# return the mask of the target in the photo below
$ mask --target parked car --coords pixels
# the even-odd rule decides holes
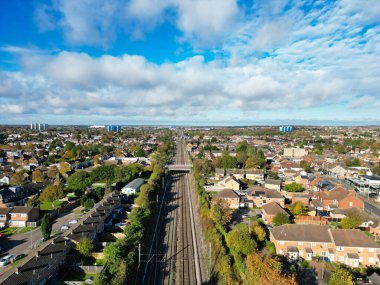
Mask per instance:
[[[243,214],[242,217],[243,218],[247,218],[249,216],[247,214]]]
[[[16,261],[21,259],[25,257],[27,255],[25,254],[20,254],[16,256],[13,258],[13,261]]]
[[[2,233],[0,233],[0,238],[3,238],[5,235]]]
[[[0,267],[6,266],[6,265],[10,263],[13,257],[13,255],[8,255],[4,257],[0,260]]]
[[[61,227],[61,231],[64,231],[69,229],[69,226],[68,225],[64,225],[62,226]]]
[[[69,224],[74,224],[78,223],[78,220],[74,219],[70,221],[69,220]]]

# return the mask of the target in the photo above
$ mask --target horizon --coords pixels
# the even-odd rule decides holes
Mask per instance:
[[[262,124],[337,125],[357,126],[366,125],[380,125],[380,1],[333,0],[329,1],[297,0],[284,0],[273,2],[258,0],[191,1],[165,0],[96,0],[88,2],[49,0],[22,1],[22,0],[0,2],[0,124],[27,124],[34,121],[67,125],[89,124],[176,125],[201,125],[234,126]]]

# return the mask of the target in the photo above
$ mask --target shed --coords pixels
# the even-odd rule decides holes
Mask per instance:
[[[130,182],[125,186],[121,189],[122,194],[129,196],[130,195],[135,195],[140,190],[141,186],[145,183],[144,179],[140,178],[137,178]]]

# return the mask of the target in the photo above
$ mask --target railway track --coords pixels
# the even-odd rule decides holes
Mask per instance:
[[[163,217],[159,219],[157,232],[159,232],[155,241],[155,247],[154,251],[156,258],[151,258],[151,263],[148,269],[147,275],[143,284],[175,285],[180,284],[184,285],[191,284],[200,284],[199,279],[199,273],[197,276],[197,265],[199,270],[199,265],[195,264],[199,262],[198,248],[193,243],[195,239],[193,231],[194,229],[192,213],[190,208],[191,206],[190,187],[189,178],[187,173],[175,173],[171,175],[170,190],[163,198],[165,202],[163,213]],[[182,143],[178,143],[176,152],[174,162],[178,164],[188,164],[186,154]]]

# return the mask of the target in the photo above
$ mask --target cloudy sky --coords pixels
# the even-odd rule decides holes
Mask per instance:
[[[293,123],[314,124],[380,124],[380,0],[374,0],[318,0],[250,0],[79,0],[1,0],[0,5],[0,124],[40,122],[55,124],[149,124],[236,125]]]

